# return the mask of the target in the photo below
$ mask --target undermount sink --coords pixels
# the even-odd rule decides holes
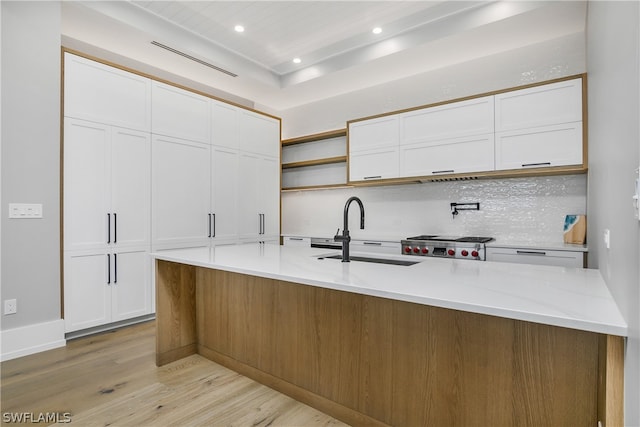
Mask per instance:
[[[350,261],[368,262],[372,263],[385,264],[406,266],[410,266],[419,263],[420,261],[401,260],[395,259],[388,259],[371,257],[357,256],[351,256]],[[319,260],[328,259],[335,259],[342,260],[342,255],[339,254],[335,255],[322,256],[318,257]]]

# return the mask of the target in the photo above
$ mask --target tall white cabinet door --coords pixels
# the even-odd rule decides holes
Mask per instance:
[[[152,133],[206,143],[209,143],[209,98],[166,84],[154,81],[152,91]]]
[[[104,247],[110,240],[109,234],[110,222],[109,210],[110,178],[110,145],[111,131],[109,126],[78,120],[66,118],[64,129],[64,170],[63,174],[64,196],[64,250],[78,250]]]
[[[112,254],[112,279],[110,287],[111,292],[112,322],[128,319],[145,315],[151,313],[151,283],[150,279],[151,263],[146,249],[129,249],[118,251]]]
[[[224,147],[215,146],[212,146],[211,174],[212,178],[211,185],[211,238],[216,242],[226,242],[237,239],[238,227],[238,192],[239,194],[238,181],[239,155],[237,150],[231,149]]]
[[[110,265],[112,256],[103,251],[95,253],[84,253],[80,252],[66,253],[64,257],[65,261],[64,278],[65,328],[66,332],[70,332],[110,323],[111,317],[110,287],[112,279]]]
[[[280,231],[280,165],[278,159],[265,157],[259,160],[259,165],[258,196],[260,197],[258,209],[260,214],[262,214],[262,219],[261,230],[259,226],[260,239],[279,237]]]
[[[154,136],[152,142],[152,244],[155,249],[208,245],[208,236],[210,205],[210,146],[169,137]]]
[[[239,158],[238,183],[239,193],[240,197],[238,205],[238,216],[239,220],[238,229],[238,234],[241,239],[257,239],[262,219],[258,211],[258,190],[260,157],[254,154],[242,153]]]
[[[241,109],[239,123],[239,139],[240,149],[244,151],[259,154],[265,156],[278,157],[280,148],[280,124],[278,120],[264,115]]]
[[[112,132],[111,149],[111,190],[112,242],[120,247],[150,245],[150,231],[151,167],[151,143],[150,134],[132,131],[126,129],[114,128]]]
[[[239,108],[232,105],[213,100],[211,102],[211,143],[218,146],[235,149],[239,149],[239,121],[240,115]]]
[[[151,121],[151,80],[147,78],[68,53],[64,53],[64,116],[78,118],[121,127],[146,131],[150,131]]]

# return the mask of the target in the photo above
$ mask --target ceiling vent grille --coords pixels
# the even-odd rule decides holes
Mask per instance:
[[[190,55],[153,40],[151,43],[152,44],[159,47],[186,58],[198,63],[206,66],[228,75],[232,77],[237,77],[238,75],[232,72],[219,67],[207,62],[194,57]]]

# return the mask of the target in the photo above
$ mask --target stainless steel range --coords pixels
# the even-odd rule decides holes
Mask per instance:
[[[486,243],[495,239],[488,237],[480,237],[476,236],[458,237],[431,235],[423,235],[419,236],[411,237],[401,241],[403,254],[408,255],[434,257],[464,259],[486,261]]]

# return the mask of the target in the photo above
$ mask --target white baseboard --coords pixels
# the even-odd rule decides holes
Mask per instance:
[[[63,319],[36,324],[23,327],[0,331],[0,341],[1,345],[0,356],[0,361],[4,361],[64,346],[66,345],[65,334],[65,324]]]

